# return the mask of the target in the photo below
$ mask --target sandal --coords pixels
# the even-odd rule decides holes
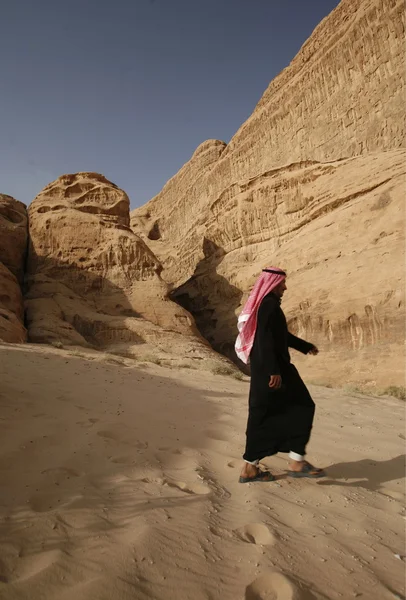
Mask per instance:
[[[275,477],[268,471],[263,471],[259,470],[257,474],[253,477],[244,477],[240,476],[239,479],[239,483],[247,483],[259,481],[260,482],[270,482],[275,480]]]
[[[324,472],[323,469],[317,468],[307,462],[305,462],[301,471],[294,471],[288,470],[288,476],[296,478],[318,478],[326,476],[325,470]]]

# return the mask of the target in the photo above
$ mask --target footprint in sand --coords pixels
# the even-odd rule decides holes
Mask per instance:
[[[41,471],[41,474],[46,475],[52,476],[53,478],[57,478],[57,480],[65,479],[69,479],[72,477],[80,477],[82,474],[75,470],[70,468],[61,467],[59,468],[51,468]]]
[[[148,442],[139,441],[134,444],[135,448],[140,449],[147,449],[148,447]]]
[[[85,421],[80,421],[76,422],[76,425],[80,425],[82,427],[90,428],[100,420],[96,418],[90,418]]]
[[[135,463],[135,460],[133,456],[120,456],[118,457],[114,457],[110,459],[113,463],[117,464],[130,465]]]
[[[47,551],[44,551],[34,555],[30,555],[26,557],[23,557],[19,560],[18,565],[13,575],[12,583],[20,583],[37,576],[53,566],[59,561],[62,554],[61,550],[51,550]]]
[[[128,438],[128,434],[129,433],[125,432],[106,430],[97,431],[97,435],[105,439],[119,442],[126,445],[130,445],[138,449],[148,449],[148,442],[140,441],[136,441],[134,442]]]
[[[245,593],[245,600],[310,600],[314,597],[310,594],[303,593],[287,577],[280,573],[276,572],[270,572],[258,578],[247,587]]]
[[[266,525],[259,523],[253,523],[243,526],[245,527],[240,528],[235,531],[236,535],[243,541],[250,543],[261,545],[274,545],[276,541],[275,536],[268,528]]]
[[[219,422],[226,422],[231,421],[235,418],[233,414],[227,413],[223,413],[218,419]]]
[[[104,430],[102,431],[98,431],[97,434],[99,436],[109,440],[114,440],[118,441],[119,439],[119,435],[113,432]]]
[[[227,529],[221,527],[215,526],[209,526],[209,529],[210,533],[217,537],[219,537],[222,539],[232,539],[233,534]]]
[[[183,482],[177,481],[165,481],[166,485],[176,488],[184,492],[189,494],[202,495],[206,495],[211,493],[210,487],[204,483],[198,482],[193,483],[189,484]]]
[[[184,490],[188,493],[198,495],[207,495],[211,493],[211,490],[209,486],[204,483],[200,483],[198,482],[187,486]]]
[[[234,468],[238,467],[241,462],[242,461],[240,461],[236,459],[228,462],[227,465],[230,468]]]
[[[29,499],[28,503],[32,511],[39,513],[51,511],[57,508],[60,509],[60,508],[69,506],[79,499],[81,499],[83,495],[77,495],[73,496],[66,502],[66,495],[61,490],[60,493],[39,493],[33,496]]]
[[[140,480],[143,481],[141,482],[148,484],[160,485],[164,485],[167,483],[163,478],[159,477],[146,477]]]
[[[163,467],[165,471],[170,471],[185,470],[194,471],[197,467],[197,462],[194,457],[187,454],[183,454],[182,452],[171,453],[165,452],[158,452],[155,456],[158,461]]]
[[[178,448],[166,447],[160,447],[159,446],[158,451],[168,453],[181,455],[183,453],[182,449]]]
[[[226,436],[218,432],[210,430],[206,430],[208,431],[205,431],[205,436],[215,441],[226,442],[230,442],[229,437]]]

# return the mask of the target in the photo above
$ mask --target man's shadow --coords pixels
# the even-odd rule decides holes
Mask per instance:
[[[330,486],[333,485],[347,487],[361,487],[373,491],[379,491],[383,485],[392,481],[405,478],[406,458],[405,454],[383,461],[375,461],[371,459],[365,459],[353,462],[337,463],[326,468],[327,477],[317,482],[320,485]],[[349,479],[354,481],[344,481]]]

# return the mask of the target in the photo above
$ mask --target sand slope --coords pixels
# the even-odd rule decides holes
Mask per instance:
[[[0,600],[294,600],[355,598],[383,600],[403,597],[404,513],[402,507],[404,487],[404,403],[390,398],[375,398],[324,388],[311,388],[318,407],[310,458],[329,469],[329,478],[321,482],[284,478],[285,459],[278,456],[265,461],[280,477],[276,483],[242,485],[237,482],[241,451],[243,447],[248,383],[197,371],[175,371],[156,366],[140,367],[128,360],[95,353],[85,357],[47,347],[1,345],[0,358]]]

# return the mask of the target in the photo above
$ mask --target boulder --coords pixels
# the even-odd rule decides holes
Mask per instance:
[[[27,243],[27,217],[26,208],[24,204],[5,194],[0,194],[0,341],[12,343],[21,343],[26,341],[26,330],[24,326],[24,314],[22,288],[24,273]]]
[[[168,298],[168,286],[161,278],[162,265],[145,243],[130,229],[129,200],[125,192],[98,173],[65,174],[44,188],[29,207],[30,238],[27,271],[27,292],[25,297],[29,340],[35,342],[85,346],[136,355],[140,357],[152,352],[181,358],[187,355],[210,354],[210,349],[197,330],[193,319],[187,311]]]

